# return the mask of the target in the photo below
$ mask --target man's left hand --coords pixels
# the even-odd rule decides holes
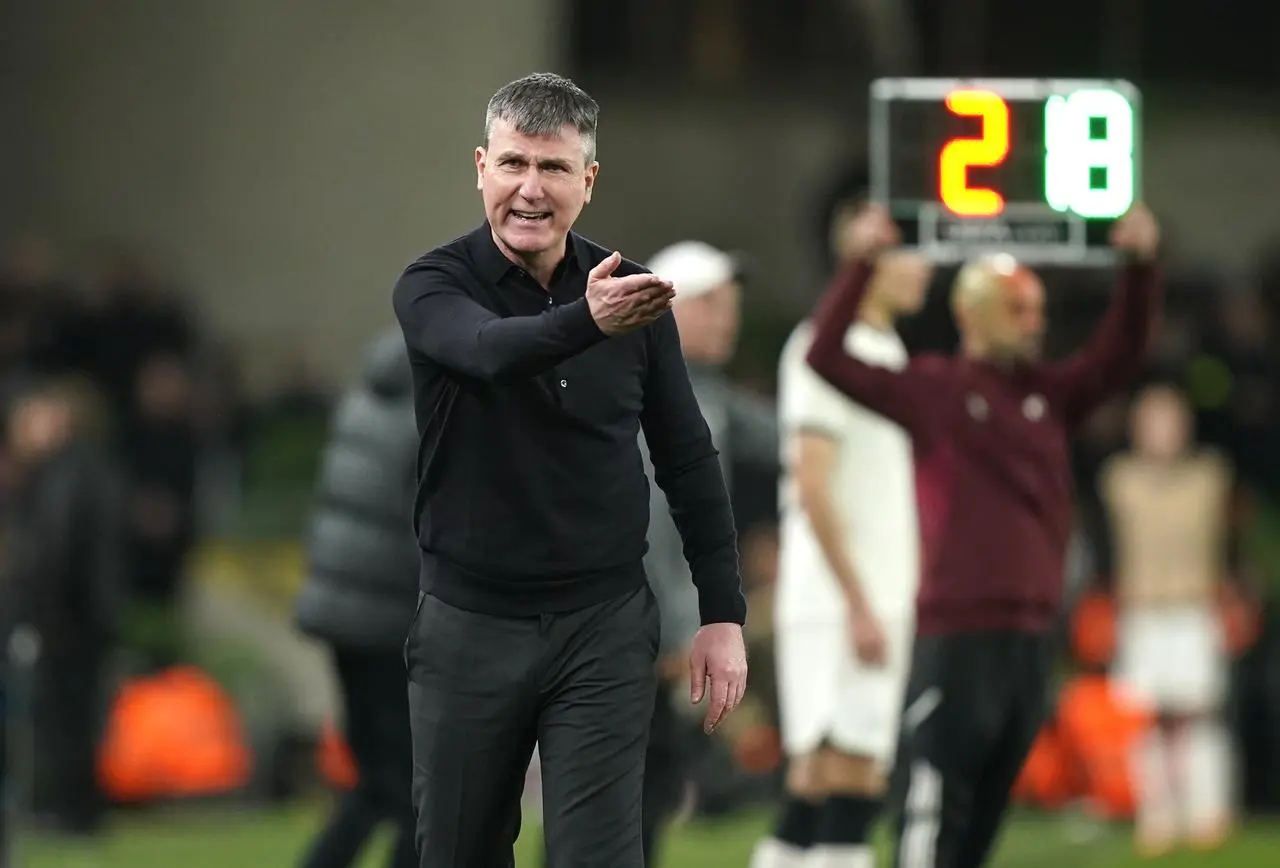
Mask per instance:
[[[1154,259],[1158,248],[1160,235],[1158,223],[1148,208],[1140,203],[1135,205],[1112,227],[1111,240],[1115,247],[1131,254],[1140,260],[1147,261]]]
[[[708,692],[710,697],[704,724],[704,731],[710,734],[741,701],[745,692],[748,666],[742,628],[735,623],[715,623],[703,626],[694,637],[690,658],[691,700],[696,706]]]

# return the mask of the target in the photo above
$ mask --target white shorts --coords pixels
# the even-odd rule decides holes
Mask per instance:
[[[776,663],[783,746],[789,756],[807,755],[825,744],[844,753],[871,757],[887,768],[891,765],[897,747],[899,719],[910,665],[913,618],[881,621],[887,643],[887,662],[883,668],[870,668],[857,660],[846,622],[797,624],[780,623],[775,626]]]
[[[1121,612],[1115,673],[1118,683],[1137,701],[1156,711],[1175,713],[1190,713],[1214,710],[1224,702],[1227,676],[1227,659],[1221,625],[1216,611],[1212,606],[1191,605],[1182,607]]]

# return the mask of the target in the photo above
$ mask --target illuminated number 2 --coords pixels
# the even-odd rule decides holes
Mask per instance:
[[[1078,90],[1065,97],[1060,95],[1050,96],[1045,105],[1045,200],[1055,210],[1073,212],[1084,218],[1115,218],[1125,213],[1132,203],[1134,194],[1133,111],[1131,104],[1121,93],[1111,90]]]
[[[952,91],[946,98],[946,106],[953,114],[969,117],[980,117],[983,122],[981,139],[951,139],[942,149],[939,160],[939,193],[944,204],[955,214],[965,216],[995,216],[1004,209],[1004,198],[995,190],[968,186],[968,167],[992,167],[1004,162],[1009,150],[1009,110],[1004,100],[993,92],[977,90]]]

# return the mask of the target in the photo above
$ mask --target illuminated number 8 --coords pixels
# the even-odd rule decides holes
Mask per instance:
[[[1070,211],[1086,218],[1115,218],[1125,213],[1132,203],[1134,193],[1133,108],[1123,94],[1110,90],[1079,90],[1067,96],[1053,95],[1045,103],[1045,199],[1057,211]],[[1105,123],[1105,132],[1094,137],[1093,123],[1096,119]]]

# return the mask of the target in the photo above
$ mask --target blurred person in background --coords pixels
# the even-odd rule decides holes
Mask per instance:
[[[1192,414],[1184,396],[1170,385],[1149,386],[1136,398],[1131,412],[1131,449],[1114,456],[1103,468],[1100,485],[1112,528],[1115,591],[1120,608],[1116,676],[1138,701],[1157,714],[1157,723],[1140,746],[1134,769],[1138,800],[1136,844],[1147,856],[1163,853],[1184,839],[1196,847],[1217,847],[1226,836],[1231,818],[1231,747],[1221,716],[1228,681],[1228,661],[1218,608],[1220,584],[1227,574],[1228,514],[1234,474],[1227,460],[1214,450],[1195,447]]]
[[[132,410],[122,421],[120,448],[130,490],[130,583],[136,642],[140,643],[147,668],[159,669],[173,664],[181,657],[177,606],[188,557],[196,540],[196,479],[198,456],[190,374],[182,358],[171,354],[158,354],[143,361],[137,373]]]
[[[129,245],[106,243],[94,252],[92,273],[84,295],[60,321],[53,349],[56,368],[90,376],[103,392],[121,435],[129,428],[127,421],[138,408],[135,396],[143,367],[156,356],[169,355],[188,361],[195,350],[196,334],[193,322],[177,294],[156,275],[151,263]]]
[[[782,353],[779,376],[780,407],[786,466],[779,575],[774,617],[781,724],[788,761],[785,808],[772,836],[757,844],[752,868],[872,868],[870,833],[881,806],[897,740],[898,717],[909,668],[914,601],[919,572],[918,531],[910,438],[897,424],[851,401],[816,374],[805,361],[812,336],[811,322],[798,325]],[[891,252],[882,256],[864,301],[844,330],[843,347],[866,363],[900,371],[907,363],[907,351],[894,326],[897,319],[922,308],[933,270],[923,257]],[[855,211],[849,207],[832,224],[845,261],[855,254],[848,240]]]
[[[1124,264],[1106,317],[1086,346],[1061,362],[1042,361],[1045,293],[1038,275],[1005,254],[977,259],[960,268],[952,289],[952,308],[961,336],[960,356],[916,356],[898,371],[866,363],[846,350],[847,325],[861,308],[886,253],[899,244],[899,231],[882,206],[872,205],[859,214],[850,230],[853,255],[818,305],[808,360],[815,371],[848,397],[900,424],[913,439],[923,559],[916,609],[916,632],[896,762],[903,785],[892,790],[899,823],[896,859],[900,867],[972,868],[984,862],[1002,823],[1012,787],[1045,717],[1067,550],[1074,515],[1069,437],[1092,411],[1121,390],[1139,372],[1153,331],[1160,292],[1155,258],[1160,231],[1152,215],[1139,204],[1113,228],[1112,241]]]
[[[598,104],[570,80],[540,72],[503,85],[488,102],[482,143],[473,154],[486,221],[470,232],[417,258],[397,279],[392,301],[410,353],[420,438],[415,524],[422,553],[421,592],[407,647],[419,851],[423,868],[510,866],[521,820],[519,800],[535,742],[539,751],[548,860],[552,866],[642,867],[643,770],[655,698],[660,616],[643,567],[651,505],[637,436],[643,428],[659,485],[667,496],[699,594],[700,627],[691,644],[690,700],[708,699],[704,727],[709,733],[739,704],[746,686],[747,664],[742,629],[746,616],[732,509],[709,429],[693,393],[671,310],[672,285],[571,230],[595,189]]]
[[[29,625],[39,634],[41,649],[34,675],[31,716],[34,735],[32,812],[59,832],[81,837],[98,831],[106,807],[96,779],[96,751],[106,707],[106,662],[115,645],[124,595],[123,489],[118,470],[101,443],[93,393],[78,384],[60,381],[39,383],[22,392],[10,410],[7,447],[15,463],[16,488],[8,510],[3,553],[4,643],[17,625]]]
[[[27,235],[17,239],[10,245],[0,266],[0,387],[13,382],[15,378],[44,371],[49,361],[58,325],[70,307],[71,299],[70,286],[59,276],[57,263],[51,245],[37,235]]]
[[[736,350],[740,326],[742,266],[735,256],[698,241],[681,241],[661,250],[646,264],[652,273],[672,283],[676,294],[673,310],[691,385],[718,452],[727,482],[731,482],[733,465],[749,465],[763,473],[778,471],[777,425],[774,411],[769,403],[732,384],[723,372]],[[690,645],[700,625],[698,596],[683,549],[683,542],[662,488],[653,481],[655,472],[642,434],[640,439],[650,486],[649,550],[644,559],[645,570],[658,601],[662,634],[658,665],[659,681],[645,765],[643,827],[646,866],[658,865],[658,836],[681,805],[688,777],[692,751],[697,748],[696,733],[688,715],[676,701],[677,693],[687,688]]]
[[[417,450],[411,372],[403,338],[398,329],[379,336],[368,352],[361,383],[343,398],[333,416],[330,441],[324,454],[313,518],[307,540],[307,580],[295,605],[298,628],[330,647],[343,701],[344,733],[357,765],[358,780],[354,789],[345,793],[301,864],[304,868],[348,868],[380,822],[390,819],[398,828],[389,868],[411,868],[417,864],[411,794],[412,753],[403,651],[418,589],[418,552],[411,528],[414,472]]]

